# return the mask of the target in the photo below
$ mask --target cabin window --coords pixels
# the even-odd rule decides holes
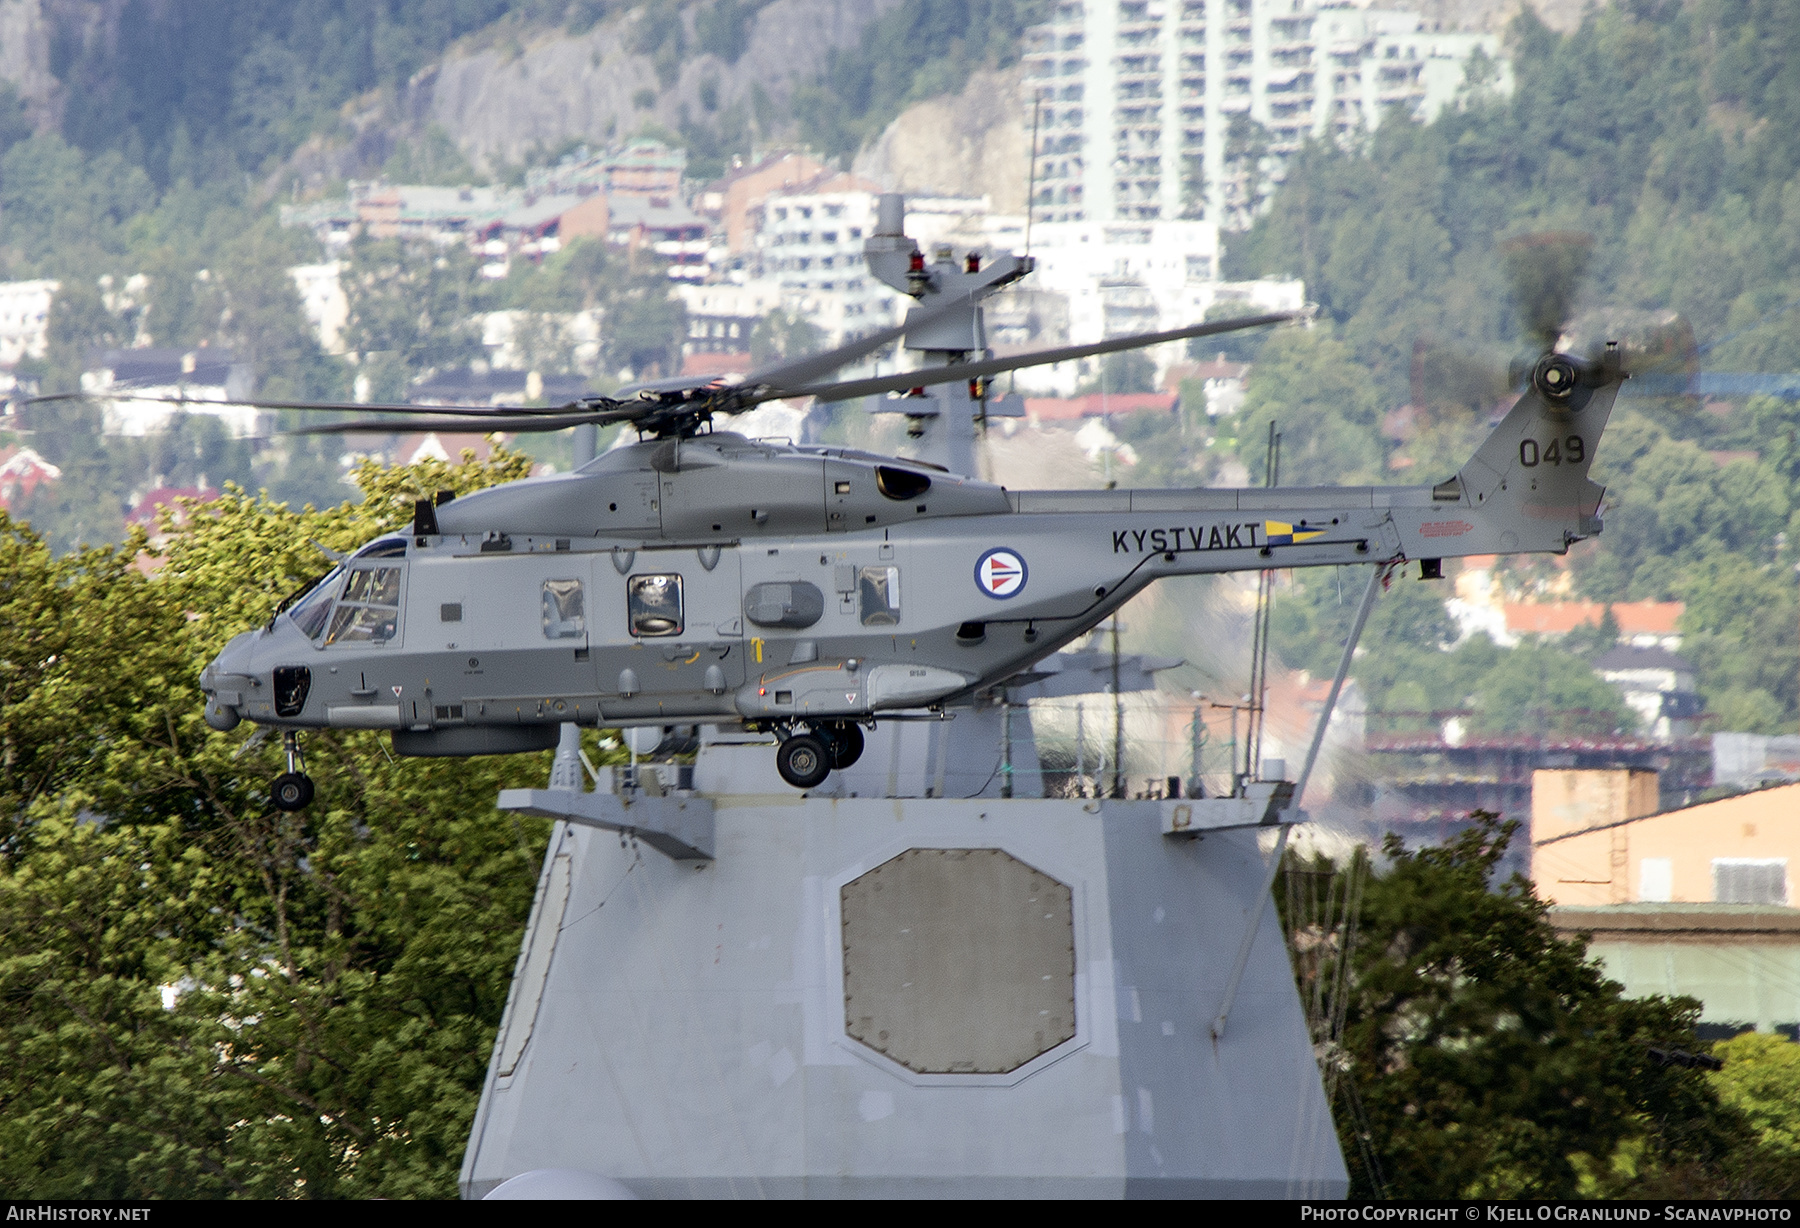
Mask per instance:
[[[576,579],[554,579],[544,581],[542,589],[542,625],[545,639],[577,639],[585,637],[584,601],[582,583]]]
[[[682,579],[679,575],[633,575],[628,582],[628,613],[630,633],[634,636],[650,637],[679,635],[683,632]]]
[[[860,569],[859,585],[861,623],[866,626],[892,626],[898,623],[900,615],[900,578],[898,566],[868,566]]]
[[[325,643],[384,643],[393,638],[398,628],[401,583],[401,567],[356,567],[349,571],[341,594],[333,608]]]

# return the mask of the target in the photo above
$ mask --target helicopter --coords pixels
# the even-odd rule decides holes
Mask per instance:
[[[309,729],[387,730],[400,756],[472,756],[552,749],[563,723],[622,727],[731,722],[777,735],[776,768],[789,786],[808,791],[859,759],[866,730],[883,721],[935,719],[1088,633],[1154,581],[1172,576],[1418,560],[1422,578],[1439,578],[1444,557],[1563,551],[1602,530],[1602,490],[1587,474],[1626,371],[1616,342],[1586,356],[1560,351],[1548,332],[1515,403],[1454,476],[1429,485],[1012,491],[938,463],[840,447],[754,440],[720,425],[770,399],[886,397],[916,430],[966,430],[989,410],[989,379],[1004,372],[1183,339],[1290,323],[1305,313],[1276,312],[1003,357],[987,357],[979,301],[1032,271],[1030,257],[926,256],[903,232],[903,202],[888,195],[864,252],[872,272],[918,302],[902,323],[825,353],[776,363],[733,381],[707,377],[657,380],[552,409],[246,402],[263,408],[346,409],[413,415],[415,429],[527,432],[623,422],[638,438],[564,472],[417,502],[411,528],[366,543],[259,627],[234,636],[200,676],[208,725],[224,732],[246,720],[282,731],[287,765],[270,790],[277,809],[301,810],[313,797],[297,735]],[[912,371],[831,382],[832,373],[900,339],[942,360]],[[297,428],[304,434],[392,429],[391,419]]]

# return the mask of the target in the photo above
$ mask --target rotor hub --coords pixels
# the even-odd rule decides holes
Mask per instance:
[[[1546,400],[1556,404],[1566,404],[1574,394],[1578,384],[1579,375],[1573,362],[1562,354],[1553,353],[1543,356],[1535,366],[1532,377],[1533,386]]]

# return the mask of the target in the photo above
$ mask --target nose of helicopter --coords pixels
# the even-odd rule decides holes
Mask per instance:
[[[200,687],[205,696],[205,719],[209,726],[219,731],[229,731],[241,722],[246,687],[255,685],[256,680],[253,644],[259,632],[247,631],[235,636],[204,669],[200,678]]]

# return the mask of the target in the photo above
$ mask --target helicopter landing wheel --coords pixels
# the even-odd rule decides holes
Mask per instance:
[[[314,786],[309,776],[303,773],[290,771],[282,774],[273,781],[271,787],[271,799],[277,809],[286,812],[295,812],[305,808],[314,798]]]
[[[843,722],[822,728],[818,733],[826,737],[831,769],[836,770],[848,769],[858,761],[864,749],[865,741],[862,729],[855,722]]]
[[[811,789],[823,782],[831,771],[831,756],[826,744],[818,735],[808,733],[791,736],[780,743],[776,753],[778,771],[784,781],[799,789]]]

